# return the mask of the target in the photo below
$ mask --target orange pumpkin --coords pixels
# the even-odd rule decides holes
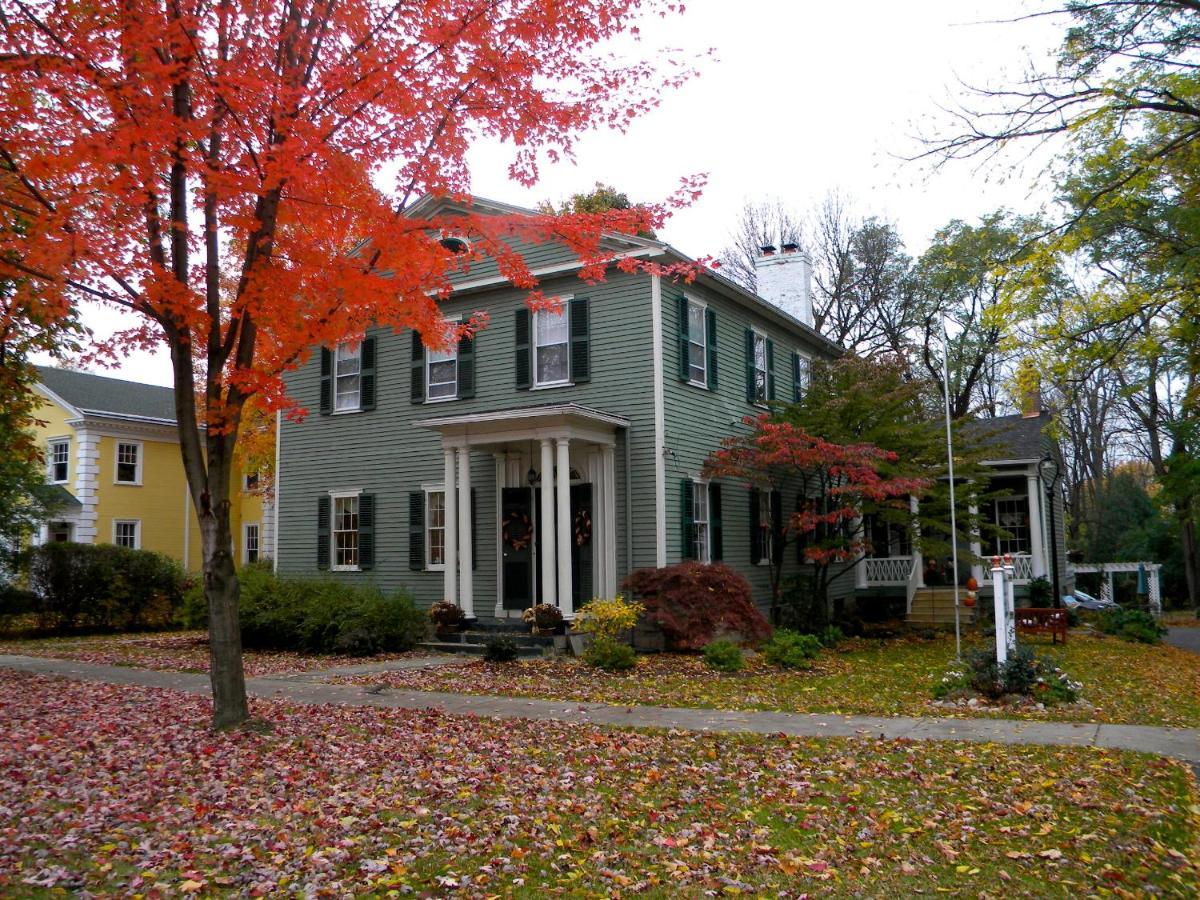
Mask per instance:
[[[966,585],[967,589],[971,591],[976,591],[978,588],[978,582],[973,576],[968,579]]]

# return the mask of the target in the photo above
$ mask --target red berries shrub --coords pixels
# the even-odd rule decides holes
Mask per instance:
[[[670,650],[699,650],[718,637],[737,634],[746,642],[758,643],[771,635],[770,625],[754,604],[750,585],[742,575],[726,565],[686,562],[660,569],[643,569],[633,572],[623,584],[623,589],[645,604],[645,621],[662,629]]]

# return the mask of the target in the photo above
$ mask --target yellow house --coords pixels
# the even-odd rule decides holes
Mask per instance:
[[[198,521],[186,487],[174,412],[173,389],[62,369],[38,367],[39,380],[36,388],[43,401],[37,412],[39,438],[45,453],[48,481],[63,488],[63,504],[41,530],[40,541],[74,541],[84,543],[110,543],[164,553],[181,561],[187,569],[199,570],[202,559]],[[238,474],[231,514],[236,558],[243,563],[272,556],[274,524],[271,499],[256,489],[257,477]]]

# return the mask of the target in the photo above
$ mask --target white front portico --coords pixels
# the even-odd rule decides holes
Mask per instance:
[[[629,420],[574,403],[434,418],[414,423],[441,434],[444,471],[444,599],[458,604],[467,616],[520,616],[524,609],[538,602],[559,606],[566,618],[573,617],[578,606],[595,596],[613,597],[617,587],[616,536],[616,479],[615,448],[618,429],[629,428]],[[475,540],[496,542],[496,596],[484,597],[475,593],[473,566]],[[496,516],[473,533],[472,489],[494,491]],[[493,460],[494,483],[472,484],[471,463],[476,454],[488,454]]]

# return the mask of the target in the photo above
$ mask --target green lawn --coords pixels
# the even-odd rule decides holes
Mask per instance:
[[[618,730],[551,722],[446,716],[435,712],[255,703],[255,712],[273,725],[269,733],[210,734],[205,700],[168,691],[36,677],[0,670],[1,782],[0,895],[22,897],[60,894],[133,895],[445,896],[697,897],[719,895],[911,896],[919,892],[967,896],[1196,895],[1200,800],[1194,774],[1183,764],[1117,751],[900,741],[795,739]]]
[[[824,651],[812,671],[786,672],[756,660],[739,674],[720,674],[707,669],[699,657],[670,654],[643,656],[633,674],[612,675],[594,670],[568,657],[497,665],[476,662],[462,667],[395,672],[346,680],[367,684],[383,683],[399,688],[524,696],[586,702],[879,715],[972,715],[1200,727],[1200,655],[1167,646],[1148,646],[1075,631],[1066,646],[1051,647],[1047,638],[1036,638],[1029,644],[1052,658],[1084,686],[1083,697],[1089,705],[997,712],[948,710],[930,706],[931,688],[954,658],[953,636],[849,642],[837,651]],[[977,637],[964,646],[984,646]]]

